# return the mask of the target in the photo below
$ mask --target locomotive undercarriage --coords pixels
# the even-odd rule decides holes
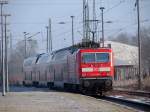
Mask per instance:
[[[79,84],[75,84],[65,83],[64,84],[63,88],[68,91],[70,91],[79,92],[79,91],[84,94],[98,94],[103,95],[103,93],[104,93],[111,90],[112,88],[112,78],[110,77],[99,78],[101,77],[97,78],[82,78],[81,77],[80,82]],[[46,84],[45,86],[52,89],[56,87],[55,86],[54,82],[47,82],[47,86]],[[39,81],[33,81],[31,85],[35,87],[42,87],[39,83]],[[25,81],[24,84],[26,86],[29,84],[25,84]]]
[[[81,84],[80,85],[83,93],[100,94],[101,95],[105,92],[110,91],[112,88],[112,78],[110,77],[106,77],[108,78],[82,78],[80,81]]]

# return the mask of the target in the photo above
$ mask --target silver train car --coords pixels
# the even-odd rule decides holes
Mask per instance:
[[[50,78],[49,67],[52,55],[45,53],[37,55],[36,56],[30,57],[24,60],[23,66],[24,78],[23,85],[28,86],[37,86],[35,87],[42,86],[48,86],[50,85],[49,78]]]

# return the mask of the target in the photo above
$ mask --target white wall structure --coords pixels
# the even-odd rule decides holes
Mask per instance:
[[[113,49],[115,61],[115,64],[120,65],[120,64],[131,65],[137,65],[138,63],[138,47],[130,45],[117,42],[111,41],[106,41],[105,44],[111,44],[112,49]]]

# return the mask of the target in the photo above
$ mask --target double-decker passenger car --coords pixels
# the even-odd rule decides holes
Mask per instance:
[[[114,73],[113,58],[112,49],[110,48],[78,48],[74,46],[66,48],[54,52],[50,54],[44,54],[39,57],[34,64],[32,68],[31,78],[30,78],[33,84],[40,85],[46,85],[50,87],[58,87],[72,89],[79,89],[83,91],[101,92],[105,91],[109,91],[112,87],[112,81]],[[25,75],[27,71],[28,70],[24,69]],[[37,77],[35,78],[32,77]]]
[[[24,78],[23,85],[32,85],[33,81],[32,83],[32,78],[33,68],[35,64],[37,57],[38,56],[32,56],[34,57],[30,57],[24,60],[23,66]]]

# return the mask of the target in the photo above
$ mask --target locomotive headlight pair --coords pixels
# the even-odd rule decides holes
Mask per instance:
[[[111,71],[110,67],[101,67],[97,69],[99,70],[97,71],[103,72],[107,72]],[[94,68],[89,67],[87,68],[82,68],[82,72],[92,72],[96,69]]]

